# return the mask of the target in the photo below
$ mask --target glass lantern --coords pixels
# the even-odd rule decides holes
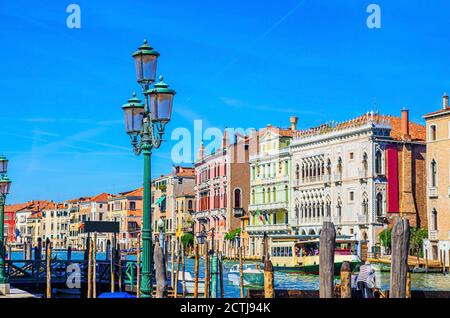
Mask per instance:
[[[5,195],[9,194],[11,182],[9,178],[6,176],[5,176],[1,179],[0,180],[0,194]]]
[[[122,108],[124,112],[125,118],[126,130],[127,134],[132,135],[137,135],[140,133],[142,126],[142,122],[145,109],[143,104],[142,104],[141,100],[136,97],[136,93],[133,93],[133,98],[129,99],[127,104],[123,105]]]
[[[156,75],[157,60],[160,54],[150,46],[145,39],[143,45],[138,48],[138,51],[134,52],[132,55],[135,61],[136,72],[137,82],[141,84],[145,84],[147,85],[152,83],[155,81]]]
[[[174,90],[170,89],[168,85],[163,81],[163,77],[161,75],[159,81],[150,92],[150,107],[152,119],[155,122],[166,123],[170,121],[173,101],[173,97],[176,93]]]
[[[6,157],[2,155],[0,155],[0,174],[3,174],[7,172],[8,161]]]

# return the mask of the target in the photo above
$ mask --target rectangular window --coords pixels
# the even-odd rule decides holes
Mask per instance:
[[[349,154],[349,159],[352,160],[354,159],[354,154],[355,153],[351,152]]]
[[[349,193],[349,201],[352,202],[354,201],[354,193],[355,192],[351,191]]]
[[[430,141],[435,141],[437,138],[437,129],[435,124],[434,124],[430,126]]]
[[[132,201],[130,203],[130,210],[132,211],[136,210],[136,203]]]

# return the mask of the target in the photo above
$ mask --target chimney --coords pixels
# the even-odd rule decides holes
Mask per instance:
[[[444,93],[443,98],[443,107],[444,111],[445,109],[449,108],[449,97],[447,93]]]
[[[411,139],[411,137],[409,133],[409,111],[407,108],[403,108],[401,112],[401,129],[402,139],[406,139],[407,140]]]
[[[204,159],[204,152],[205,148],[204,147],[203,140],[202,138],[201,143],[198,151],[198,155],[197,160],[200,161]]]
[[[228,147],[230,143],[230,139],[228,134],[227,127],[225,127],[222,140],[222,146],[221,144],[222,149],[224,149],[228,148]]]
[[[298,117],[294,116],[291,116],[290,119],[291,129],[292,131],[296,131],[296,127],[298,122]]]

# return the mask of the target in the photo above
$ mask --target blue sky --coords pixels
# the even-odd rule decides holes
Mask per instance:
[[[133,156],[124,128],[121,106],[139,88],[135,81],[134,66],[130,55],[146,37],[161,54],[157,70],[177,92],[172,120],[168,126],[167,140],[172,130],[180,126],[193,130],[193,120],[202,119],[204,127],[261,127],[269,124],[287,126],[291,115],[298,115],[300,129],[330,120],[346,120],[372,109],[397,116],[404,105],[410,108],[412,120],[422,122],[421,115],[439,108],[442,93],[450,90],[450,43],[449,38],[450,4],[447,0],[423,1],[297,0],[271,1],[203,0],[125,1],[99,0],[43,1],[2,0],[0,7],[0,75],[1,126],[0,151],[10,158],[10,177],[14,181],[8,202],[18,202],[34,199],[64,200],[84,195],[93,195],[104,191],[114,193],[138,187],[142,182],[142,158]],[[170,172],[170,152],[175,142],[168,140],[153,155],[153,176]],[[81,7],[81,29],[69,29],[66,25],[66,8],[72,2]],[[372,2],[381,6],[381,29],[370,29],[366,27],[367,7]]]

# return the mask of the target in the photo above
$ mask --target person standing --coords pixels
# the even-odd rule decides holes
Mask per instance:
[[[363,298],[374,298],[372,287],[374,287],[375,271],[371,265],[370,261],[366,261],[365,264],[360,267],[359,276],[358,274],[357,281],[357,288],[362,291]]]

